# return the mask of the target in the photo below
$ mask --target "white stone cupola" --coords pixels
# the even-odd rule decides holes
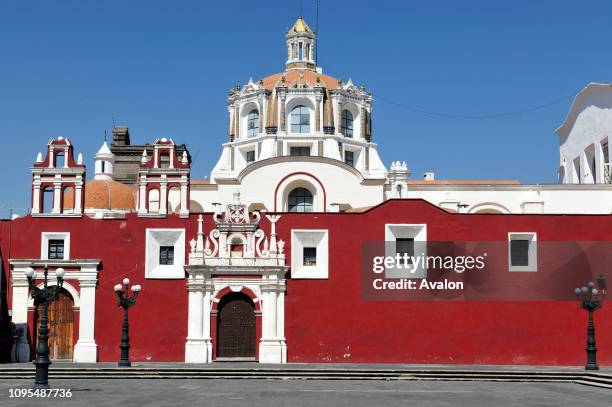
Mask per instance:
[[[99,180],[112,180],[113,174],[115,156],[114,155],[105,141],[98,151],[94,157],[94,179]]]
[[[306,23],[301,16],[300,16],[286,34],[287,54],[288,56],[286,64],[286,69],[310,69],[315,70],[316,65],[315,56],[315,50],[316,34]]]

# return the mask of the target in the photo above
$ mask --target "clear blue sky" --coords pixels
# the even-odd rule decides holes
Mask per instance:
[[[612,81],[612,1],[341,1],[321,0],[319,24],[319,62],[325,73],[372,88],[374,99],[373,135],[384,161],[406,160],[416,179],[425,171],[435,171],[438,179],[517,179],[523,182],[554,182],[559,157],[555,130],[563,121],[572,99],[521,115],[481,119],[444,118],[401,109],[385,99],[427,111],[460,115],[485,115],[510,112],[544,104],[579,91],[589,82]],[[285,56],[284,30],[292,24],[302,8],[307,23],[315,25],[315,1],[170,1],[2,0],[0,7],[0,138],[2,142],[0,216],[7,216],[10,206],[23,214],[30,198],[30,166],[51,136],[67,135],[86,158],[91,178],[92,157],[103,140],[105,128],[110,134],[113,115],[118,125],[129,125],[133,143],[151,142],[155,137],[172,137],[176,142],[188,144],[193,156],[198,154],[191,173],[194,180],[209,175],[226,137],[227,116],[225,101],[229,88],[282,70]]]

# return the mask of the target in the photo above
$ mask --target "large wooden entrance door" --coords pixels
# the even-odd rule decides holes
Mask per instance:
[[[219,311],[217,321],[217,358],[246,358],[251,359],[256,357],[256,328],[254,304],[248,296],[242,293],[232,293],[223,297],[219,305]]]
[[[73,354],[74,304],[73,300],[69,293],[63,288],[59,294],[59,298],[51,303],[48,308],[49,348],[49,358],[57,360],[67,359],[72,360]],[[42,306],[38,307],[38,328],[40,328],[40,319],[42,315]],[[37,333],[36,338],[39,338]]]

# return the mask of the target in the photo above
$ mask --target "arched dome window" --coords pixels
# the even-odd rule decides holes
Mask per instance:
[[[341,118],[341,132],[345,137],[349,137],[352,138],[353,136],[353,116],[351,112],[347,110],[343,110]]]
[[[259,131],[259,114],[257,110],[253,109],[248,113],[247,118],[247,136],[250,137],[254,137],[258,135]]]
[[[288,212],[313,212],[313,197],[312,193],[308,190],[304,188],[295,188],[289,193],[288,200]]]
[[[290,116],[291,132],[294,133],[310,133],[310,110],[306,107],[302,105],[297,105],[291,112]]]

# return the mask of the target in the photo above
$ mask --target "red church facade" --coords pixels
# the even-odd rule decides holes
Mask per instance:
[[[513,277],[529,285],[529,277],[545,272],[546,256],[543,242],[609,242],[612,220],[609,216],[461,214],[449,213],[422,200],[391,200],[362,213],[283,213],[276,223],[276,235],[285,242],[286,264],[292,265],[292,230],[326,230],[328,257],[327,277],[313,279],[293,277],[291,268],[287,267],[284,292],[284,330],[287,362],[347,362],[577,365],[582,363],[586,325],[585,314],[570,294],[564,299],[469,300],[459,295],[452,299],[434,298],[424,300],[364,298],[363,245],[368,242],[385,242],[385,225],[427,225],[427,241],[487,241],[507,245],[509,232],[536,233],[539,247],[538,270],[534,273],[513,273],[499,264],[487,269],[490,284],[496,284],[501,291]],[[146,278],[147,229],[160,227],[160,220],[140,217],[132,213],[121,219],[65,218],[57,217],[41,218],[29,216],[1,223],[1,244],[3,280],[8,283],[8,304],[14,304],[14,282],[17,269],[25,261],[41,272],[41,237],[46,233],[69,233],[70,257],[77,265],[62,264],[68,275],[81,273],[82,263],[96,263],[97,281],[88,289],[95,290],[94,321],[83,321],[83,304],[74,310],[73,345],[77,347],[81,323],[92,323],[98,361],[115,361],[118,355],[122,314],[117,307],[113,286],[126,277],[142,286],[142,292],[130,313],[133,361],[184,361],[189,315],[187,273],[181,278],[168,279]],[[212,301],[211,320],[212,361],[217,360],[219,307],[225,296],[241,292],[253,301],[255,343],[262,337],[261,303],[248,288],[220,290]],[[605,310],[595,313],[600,364],[612,365],[612,315]],[[188,238],[198,235],[198,213],[183,217],[177,214],[164,217],[163,228],[184,230]],[[27,313],[27,336],[31,347],[35,336],[35,311],[30,303]],[[214,230],[213,213],[202,214],[204,231]],[[65,280],[81,295],[83,288],[78,278]],[[270,223],[264,216],[258,226],[268,231]],[[592,269],[578,275],[589,280]],[[577,277],[558,275],[559,280]],[[51,272],[55,262],[47,259]],[[245,279],[259,277],[244,274]]]

